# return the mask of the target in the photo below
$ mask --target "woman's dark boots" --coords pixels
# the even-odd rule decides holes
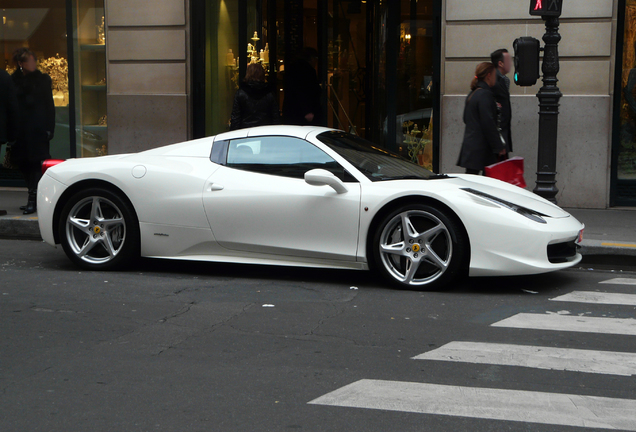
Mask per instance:
[[[36,196],[37,196],[36,191],[32,190],[29,190],[28,195],[28,201],[25,209],[23,213],[24,214],[32,214],[36,212],[37,211]]]

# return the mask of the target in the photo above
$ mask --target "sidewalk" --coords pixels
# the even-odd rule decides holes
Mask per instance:
[[[27,188],[0,188],[0,210],[6,210],[8,215],[0,216],[0,238],[32,239],[37,240],[41,240],[38,223],[37,213],[29,215],[23,215],[23,211],[18,207],[25,205],[27,201]]]
[[[624,208],[620,209],[595,210],[589,209],[565,209],[569,212],[586,226],[581,251],[588,263],[591,257],[605,257],[601,261],[610,261],[615,258],[620,259],[628,259],[632,266],[636,264],[636,208],[630,209]],[[0,217],[0,238],[41,239],[37,219],[37,213],[32,215],[23,215],[19,207],[26,204],[27,198],[27,191],[23,188],[0,188],[0,209],[6,210],[8,214]]]

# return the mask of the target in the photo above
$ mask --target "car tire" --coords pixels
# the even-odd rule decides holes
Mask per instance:
[[[387,280],[397,288],[416,290],[438,290],[446,288],[455,280],[464,274],[469,250],[469,244],[464,230],[459,221],[446,210],[442,210],[434,206],[425,204],[407,204],[393,211],[383,217],[374,232],[371,244],[374,268]]]
[[[61,212],[58,227],[59,238],[64,251],[71,261],[82,268],[93,270],[107,270],[120,269],[132,263],[139,256],[140,240],[139,224],[135,213],[131,205],[117,193],[105,188],[90,188],[75,193],[65,204]]]

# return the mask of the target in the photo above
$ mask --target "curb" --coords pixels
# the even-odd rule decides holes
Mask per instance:
[[[0,239],[16,239],[37,240],[41,240],[41,238],[37,216],[30,217],[26,216],[10,216],[0,216]]]
[[[628,256],[636,256],[636,244],[623,242],[595,240],[585,240],[580,244],[581,248],[580,251],[583,256],[591,255],[605,255]]]

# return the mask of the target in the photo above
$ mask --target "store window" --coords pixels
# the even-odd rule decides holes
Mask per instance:
[[[66,33],[67,29],[66,10],[66,0],[3,0],[1,12],[0,33],[0,49],[2,53],[2,66],[10,73],[16,72],[16,66],[13,60],[13,54],[18,48],[26,47],[36,54],[39,70],[51,75],[56,116],[56,128],[54,137],[50,144],[51,155],[56,158],[66,158],[70,157],[69,136],[69,84],[68,77],[69,69]],[[21,185],[22,178],[19,171],[0,168],[0,183],[7,185]],[[4,158],[5,145],[0,158]]]
[[[336,0],[329,2],[328,16],[327,81],[327,125],[362,137],[366,137],[366,104],[367,52],[367,7],[367,3],[345,2]]]
[[[75,122],[75,156],[80,157],[102,156],[108,154],[108,144],[106,102],[107,89],[106,76],[106,42],[104,10],[104,0],[76,0],[72,7],[73,49],[74,67],[73,67]]]
[[[401,20],[399,30],[399,52],[397,68],[397,101],[396,124],[396,140],[398,147],[402,147],[402,155],[406,152],[409,159],[431,170],[433,169],[433,150],[432,146],[433,128],[432,120],[434,101],[433,97],[434,55],[433,0],[402,0],[401,11]]]
[[[206,0],[204,9],[205,13],[205,32],[204,36],[205,52],[204,58],[205,66],[205,101],[205,117],[204,127],[206,136],[214,135],[228,130],[234,94],[239,87],[239,64],[240,66],[238,37],[239,31],[239,2],[227,0]]]
[[[617,90],[618,116],[618,132],[614,138],[612,177],[612,205],[636,205],[636,199],[636,0],[625,0],[623,27],[622,44],[622,63],[617,75]]]
[[[50,143],[50,153],[53,158],[66,159],[70,157],[98,156],[107,153],[106,80],[104,5],[103,0],[2,0],[0,27],[0,47],[2,66],[11,74],[17,70],[12,58],[16,49],[26,47],[36,54],[39,70],[51,76],[56,122],[54,137]],[[21,186],[23,182],[19,171],[0,168],[0,185]],[[0,157],[4,157],[4,145]]]
[[[214,135],[227,130],[234,96],[248,63],[258,63],[265,69],[267,78],[278,98],[280,109],[285,105],[284,83],[286,70],[295,60],[295,54],[305,47],[314,48],[318,53],[317,75],[321,86],[321,102],[320,123],[367,139],[382,147],[393,150],[432,170],[436,166],[434,146],[434,111],[440,105],[436,74],[439,69],[439,19],[441,12],[441,0],[364,1],[348,0],[241,0],[232,2],[221,0],[203,0],[193,3],[194,94],[193,101],[194,136]],[[205,23],[196,21],[204,9]],[[205,94],[205,104],[198,99],[198,94]]]

